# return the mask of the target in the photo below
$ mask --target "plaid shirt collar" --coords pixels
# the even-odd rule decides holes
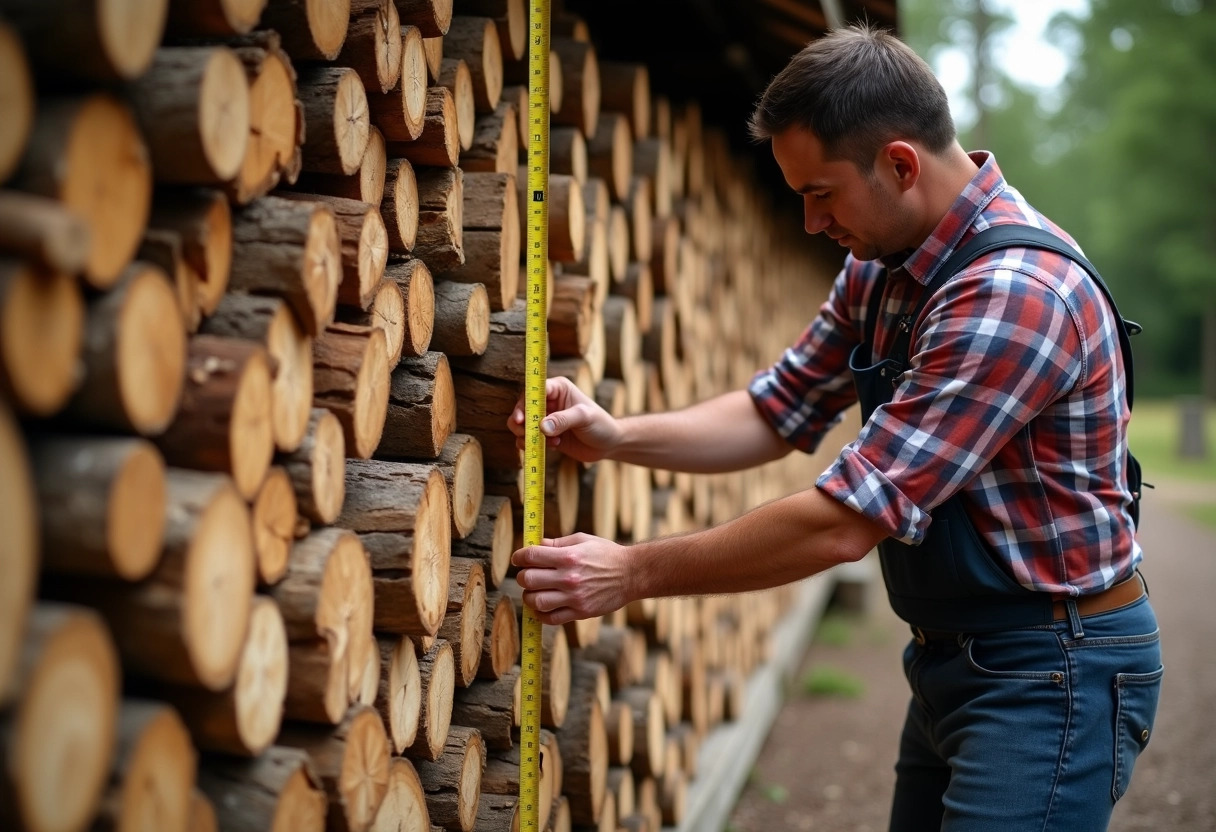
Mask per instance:
[[[881,259],[890,272],[901,270],[923,285],[930,281],[938,269],[954,251],[966,233],[975,223],[985,209],[1007,186],[993,154],[987,151],[974,151],[968,155],[980,168],[926,240],[912,252],[901,252]]]

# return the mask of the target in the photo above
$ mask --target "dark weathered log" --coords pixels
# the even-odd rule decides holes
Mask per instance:
[[[205,35],[229,36],[247,33],[257,25],[265,8],[267,0],[202,0],[193,3],[170,2],[166,33],[173,37],[187,37]]]
[[[523,384],[525,369],[525,348],[527,303],[522,299],[516,298],[511,308],[505,311],[492,313],[490,317],[490,333],[486,349],[480,356],[453,356],[453,366],[463,372],[498,380]]]
[[[329,408],[337,415],[344,428],[347,452],[356,458],[367,459],[371,457],[380,441],[389,397],[389,374],[387,362],[387,344],[384,332],[378,328],[335,323],[328,326],[315,340],[313,356],[315,390],[313,399],[317,405]]]
[[[159,48],[148,71],[128,85],[128,97],[148,147],[157,181],[190,184],[219,184],[233,180],[242,168],[250,134],[249,86],[244,66],[232,51],[222,46],[177,46]]]
[[[452,377],[460,430],[476,437],[482,447],[484,460],[487,468],[519,470],[521,464],[521,452],[517,447],[515,435],[507,428],[507,421],[523,392],[523,383],[486,378],[466,372],[455,372]]]
[[[156,441],[169,464],[201,470],[218,471],[230,475],[239,493],[247,500],[252,500],[260,487],[274,453],[269,356],[265,349],[253,341],[214,335],[201,334],[192,336],[188,345],[186,379],[180,407],[172,423]]]
[[[14,183],[19,189],[56,199],[82,219],[90,229],[88,255],[83,277],[95,288],[111,289],[128,265],[143,236],[151,202],[152,169],[148,151],[128,105],[109,94],[99,93],[81,97],[39,99],[35,121]],[[59,3],[42,4],[31,0],[22,7],[56,9]],[[62,43],[62,30],[47,34],[48,40]],[[81,56],[73,56],[71,63],[78,64]]]
[[[457,414],[451,373],[446,355],[440,352],[429,352],[417,358],[404,358],[391,375],[389,401],[383,432],[377,452],[380,456],[398,458],[435,459],[455,428]]]
[[[61,409],[73,391],[84,332],[85,304],[79,283],[69,274],[49,271],[15,260],[0,258],[0,315],[5,337],[0,343],[0,391],[6,394],[23,410],[33,415],[49,415]]]
[[[418,230],[412,255],[423,260],[433,274],[441,274],[452,270],[464,263],[462,230],[463,220],[463,172],[457,167],[424,168],[416,172],[419,203]]]
[[[2,190],[0,194],[0,251],[12,254],[33,262],[49,271],[72,274],[82,271],[87,262],[90,245],[90,229],[83,218],[54,199],[13,190]],[[4,61],[3,48],[4,28],[0,28],[0,62]],[[4,153],[3,145],[5,138],[0,127],[0,154]],[[7,82],[0,79],[0,85]]]
[[[130,581],[141,580],[154,568],[160,556],[165,525],[165,464],[155,446],[139,438],[43,436],[33,439],[29,448],[37,485],[43,564],[50,571],[116,577]]]
[[[221,829],[233,832],[324,832],[327,798],[319,778],[307,753],[298,749],[277,745],[267,749],[254,759],[246,760],[225,756],[206,756],[198,771],[198,785],[212,800]]]
[[[147,5],[127,0],[89,3],[82,7],[67,0],[5,0],[4,15],[22,37],[31,62],[41,76],[54,79],[92,82],[129,80],[137,78],[147,70],[165,29],[168,0],[155,0]]]
[[[87,827],[109,776],[114,757],[121,668],[104,622],[90,609],[40,601],[12,630],[3,632],[3,641],[17,640],[12,686],[19,696],[0,718],[0,734],[5,740],[6,753],[0,771],[0,820],[7,829],[79,829]],[[0,655],[4,676],[0,681],[8,683],[9,655]],[[75,775],[68,779],[61,775],[68,754]]]
[[[513,745],[513,730],[519,723],[519,701],[520,669],[517,664],[496,680],[481,682],[456,692],[453,705],[453,723],[476,728],[481,734],[486,747],[501,750],[510,749]]]
[[[314,523],[326,525],[334,522],[339,514],[345,497],[345,440],[340,421],[326,408],[312,408],[306,432],[300,447],[289,455],[280,458],[280,462],[291,477],[299,511]]]
[[[588,137],[595,135],[601,108],[601,87],[596,50],[590,41],[580,41],[556,36],[551,42],[553,55],[560,67],[562,90],[562,102],[559,110],[553,112],[553,123],[558,124],[576,126]]]
[[[488,747],[486,765],[482,777],[482,800],[491,795],[516,799],[520,797],[521,749],[517,746],[504,750]],[[555,796],[561,792],[560,772],[561,765],[556,758],[559,752],[551,732],[542,729],[538,756],[539,760],[538,804],[539,828],[546,829]],[[485,828],[480,814],[475,829],[480,830]],[[490,825],[490,829],[498,828]]]

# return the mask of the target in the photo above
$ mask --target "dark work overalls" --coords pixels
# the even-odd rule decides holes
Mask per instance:
[[[894,611],[905,621],[926,631],[981,632],[1049,624],[1053,621],[1052,599],[1047,593],[1033,592],[1016,583],[994,559],[964,509],[959,492],[934,509],[928,533],[921,546],[911,546],[889,537],[878,545],[886,588]],[[1124,357],[1129,408],[1132,400],[1132,368],[1127,329],[1136,325],[1123,322],[1104,282],[1086,259],[1053,234],[1028,226],[999,224],[980,233],[949,258],[927,287],[914,313],[899,317],[899,330],[888,357],[870,365],[886,275],[884,270],[871,297],[864,341],[851,352],[850,361],[864,422],[877,407],[890,401],[908,360],[912,326],[936,290],[976,258],[991,251],[1013,247],[1029,247],[1053,250],[1085,267],[1106,296],[1117,322]],[[1128,471],[1130,491],[1139,495],[1139,468],[1129,453]]]

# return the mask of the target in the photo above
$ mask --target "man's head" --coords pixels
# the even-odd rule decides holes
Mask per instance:
[[[872,259],[920,244],[949,204],[955,177],[949,173],[953,162],[970,163],[955,144],[955,133],[945,92],[923,60],[890,33],[861,25],[835,30],[808,45],[772,80],[754,111],[749,127],[754,139],[772,139],[774,155],[789,185],[803,197],[807,233],[823,232],[845,245],[859,259]],[[931,169],[947,175],[921,177]]]

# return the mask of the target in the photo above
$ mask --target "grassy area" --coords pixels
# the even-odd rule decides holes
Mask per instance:
[[[1181,459],[1178,454],[1181,419],[1177,402],[1173,400],[1147,400],[1136,402],[1129,428],[1129,442],[1132,450],[1141,463],[1146,481],[1153,482],[1155,476],[1216,482],[1216,407],[1209,407],[1205,416],[1207,444],[1210,452],[1206,460]]]

